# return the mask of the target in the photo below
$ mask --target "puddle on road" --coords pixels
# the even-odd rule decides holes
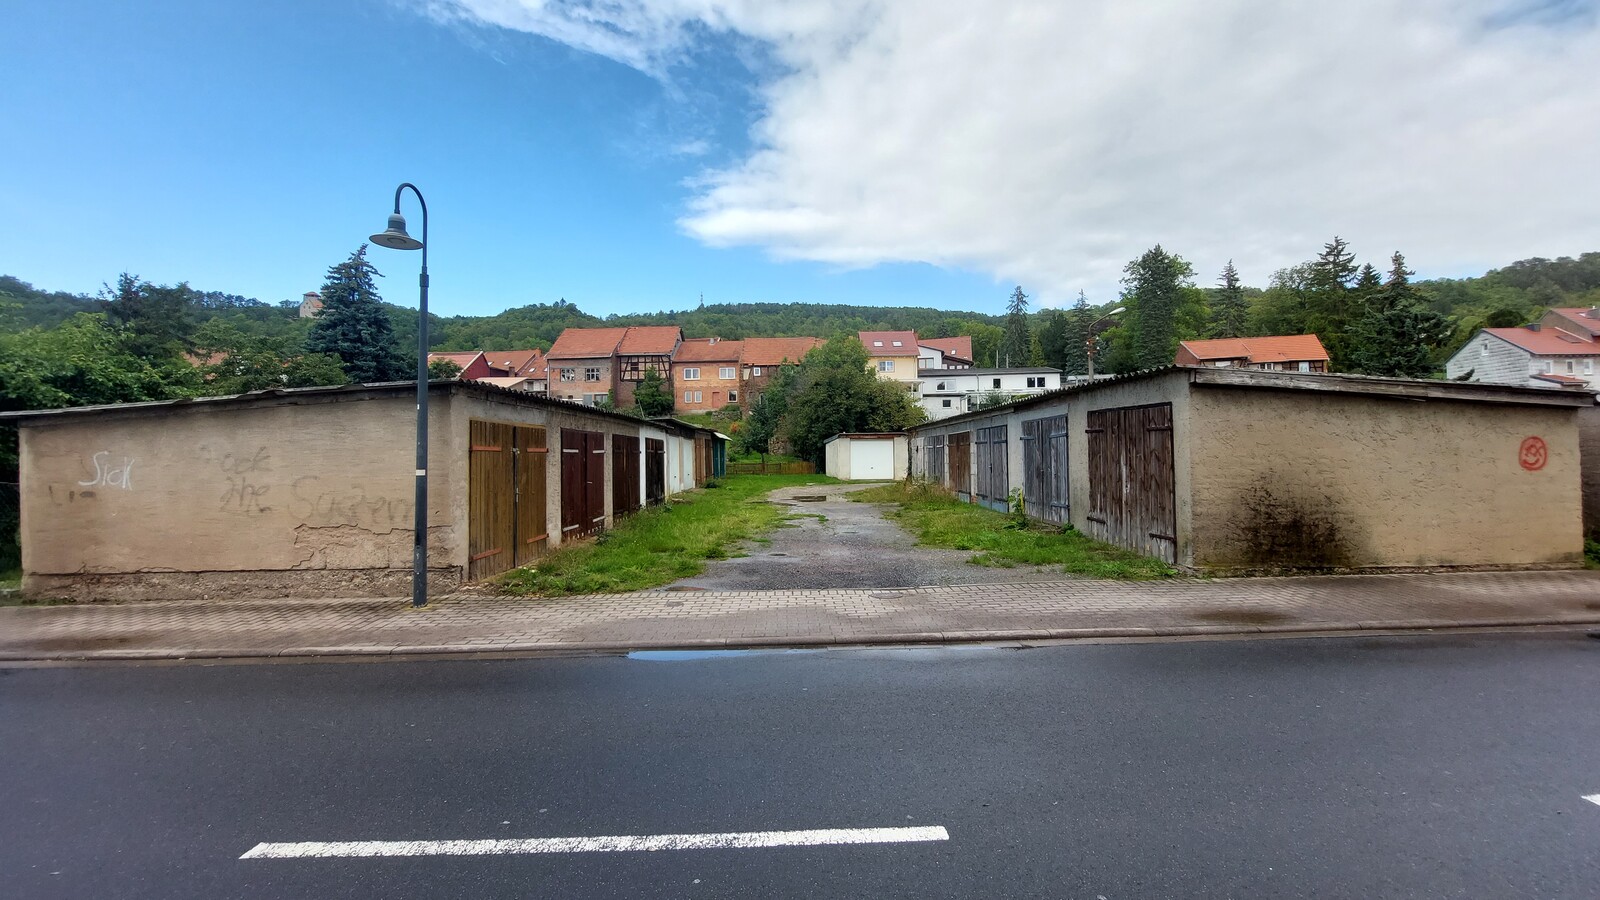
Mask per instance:
[[[817,502],[826,502],[828,498],[824,495],[798,495],[789,499],[798,502],[812,503]]]

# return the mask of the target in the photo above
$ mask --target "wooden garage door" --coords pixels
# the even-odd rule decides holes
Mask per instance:
[[[561,496],[560,501],[563,538],[577,537],[595,533],[603,529],[605,520],[605,434],[574,429],[562,429]]]
[[[1030,517],[1063,524],[1069,520],[1069,484],[1066,415],[1059,415],[1022,422],[1025,510]]]
[[[1174,564],[1176,560],[1175,508],[1172,411],[1170,403],[1148,406],[1098,410],[1087,413],[1089,492],[1088,532],[1092,536]]]
[[[645,472],[646,502],[650,505],[663,504],[666,493],[666,456],[664,440],[645,438]]]
[[[546,484],[545,429],[535,426],[521,426],[476,420],[469,422],[469,489],[468,580],[480,580],[526,563],[541,554],[548,545],[546,522]]]
[[[1007,456],[1008,428],[1005,424],[978,429],[974,442],[977,467],[976,472],[977,481],[975,495],[978,503],[1000,511],[1007,511],[1009,486]]]
[[[943,482],[946,476],[945,449],[945,435],[930,435],[925,440],[925,449],[922,472],[924,479],[935,482]]]
[[[613,504],[613,515],[623,515],[638,510],[640,506],[640,460],[639,441],[637,437],[617,434],[612,436]]]
[[[946,484],[965,499],[970,499],[972,487],[971,482],[971,432],[960,432],[948,436],[947,445],[948,477]]]

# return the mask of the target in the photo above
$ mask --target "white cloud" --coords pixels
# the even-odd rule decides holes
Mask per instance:
[[[1233,257],[1249,283],[1264,284],[1273,269],[1305,259],[1337,232],[1374,264],[1398,248],[1423,272],[1467,272],[1525,257],[1600,248],[1600,37],[1593,2],[1543,4],[1516,0],[1353,0],[1339,5],[1257,0],[1090,2],[1059,0],[782,1],[778,0],[432,0],[436,13],[545,35],[665,78],[705,39],[730,38],[764,44],[778,65],[760,86],[765,107],[749,158],[699,179],[681,227],[711,246],[761,245],[777,256],[855,266],[905,260],[972,269],[1026,285],[1045,303],[1066,302],[1083,286],[1099,299],[1113,289],[1123,264],[1157,241],[1193,261],[1205,281]],[[1541,9],[1511,25],[1511,14]]]

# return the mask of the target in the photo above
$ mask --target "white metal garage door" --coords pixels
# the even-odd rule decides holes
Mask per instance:
[[[855,480],[895,480],[893,460],[894,442],[890,440],[852,440],[851,478]]]

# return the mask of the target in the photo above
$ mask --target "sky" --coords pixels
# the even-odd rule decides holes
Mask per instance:
[[[416,182],[430,203],[431,310],[472,316],[563,298],[594,314],[683,309],[705,302],[806,302],[928,306],[999,313],[1017,283],[1041,306],[1113,300],[1123,266],[1155,243],[1190,260],[1202,285],[1232,259],[1248,284],[1264,286],[1275,270],[1311,257],[1336,233],[1380,268],[1397,249],[1422,276],[1470,276],[1517,259],[1600,249],[1600,0],[1347,0],[1339,5],[1253,0],[986,0],[293,0],[254,4],[192,0],[0,0],[0,110],[10,134],[0,145],[0,270],[43,288],[91,293],[123,272],[278,302],[319,287],[327,270],[383,226],[398,182]],[[418,254],[371,249],[387,300],[413,305]],[[403,206],[415,232],[421,216],[409,195]]]

